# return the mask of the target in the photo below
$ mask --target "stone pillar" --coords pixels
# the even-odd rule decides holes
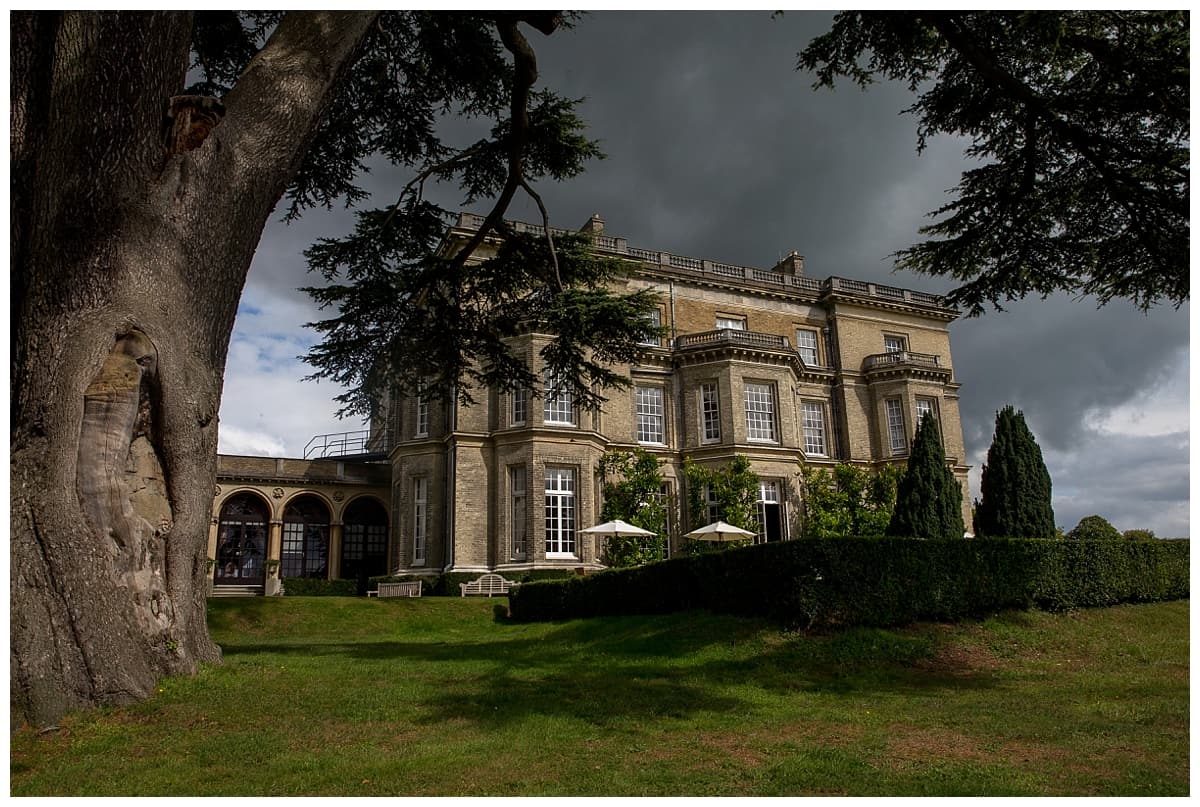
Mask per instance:
[[[329,575],[329,579],[338,579],[341,573],[340,566],[340,561],[343,538],[344,526],[342,522],[336,522],[331,525],[328,565]]]
[[[207,547],[207,558],[215,558],[216,554],[219,520],[215,516],[211,519]]]
[[[269,523],[268,533],[267,560],[281,560],[282,520],[271,520]]]

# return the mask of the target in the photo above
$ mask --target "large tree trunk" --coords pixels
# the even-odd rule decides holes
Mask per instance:
[[[214,481],[218,409],[228,344],[244,279],[264,225],[302,156],[316,121],[375,15],[317,13],[288,15],[225,100],[225,115],[211,132],[205,127],[218,118],[199,109],[190,128],[186,104],[176,108],[177,138],[165,124],[171,98],[183,92],[191,23],[186,13],[12,14],[12,113],[11,618],[10,622],[12,723],[50,724],[69,709],[145,698],[163,674],[194,672],[199,662],[220,660],[205,623],[206,545]]]

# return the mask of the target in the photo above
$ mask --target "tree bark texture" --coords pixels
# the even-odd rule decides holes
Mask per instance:
[[[206,547],[212,500],[222,377],[237,305],[262,228],[298,164],[324,108],[376,14],[372,13],[299,13],[285,17],[224,102],[224,117],[208,115],[184,149],[174,147],[168,116],[185,83],[191,19],[184,13],[13,13],[12,17],[11,256],[12,276],[10,633],[12,722],[45,726],[72,709],[145,698],[164,674],[195,672],[199,662],[220,660],[205,623]]]

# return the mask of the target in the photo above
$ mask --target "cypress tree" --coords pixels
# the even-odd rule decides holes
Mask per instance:
[[[976,510],[975,523],[976,533],[981,536],[1033,538],[1053,538],[1056,534],[1051,498],[1051,480],[1038,445],[1026,424],[1022,413],[1010,405],[997,412],[995,433],[981,476],[981,499]]]
[[[961,508],[962,490],[952,471],[947,464],[936,419],[928,412],[919,425],[905,471],[898,482],[895,506],[887,535],[926,538],[962,538],[964,531]]]

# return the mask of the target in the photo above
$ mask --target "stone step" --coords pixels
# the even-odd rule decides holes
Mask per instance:
[[[263,595],[262,588],[258,586],[223,585],[215,587],[209,597],[255,597]]]

